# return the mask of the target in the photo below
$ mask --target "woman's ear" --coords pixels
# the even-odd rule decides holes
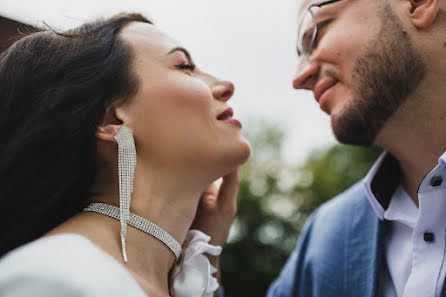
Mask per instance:
[[[124,123],[123,118],[126,117],[126,113],[119,107],[110,106],[107,110],[103,120],[101,124],[97,127],[96,136],[99,140],[110,142],[117,142],[114,138],[118,130],[122,127]]]
[[[102,126],[98,126],[96,133],[96,137],[101,140],[104,141],[111,142],[115,142],[116,144],[116,141],[114,137],[119,129],[122,127],[122,124],[107,124]]]
[[[411,9],[410,14],[411,19],[416,28],[420,29],[424,29],[429,27],[433,23],[438,12],[440,7],[440,0],[409,0],[411,5]]]

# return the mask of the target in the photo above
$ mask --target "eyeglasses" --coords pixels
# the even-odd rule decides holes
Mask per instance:
[[[329,0],[327,1],[319,2],[311,4],[304,13],[304,14],[299,24],[298,29],[298,37],[297,48],[301,56],[306,57],[310,57],[317,35],[318,31],[317,24],[314,13],[313,8],[319,8],[326,5],[341,1],[342,0]]]

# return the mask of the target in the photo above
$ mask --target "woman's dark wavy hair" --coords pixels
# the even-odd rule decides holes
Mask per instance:
[[[83,25],[78,28],[61,33],[50,30],[31,34],[20,39],[0,55],[0,216],[0,256],[16,247],[39,237],[79,212],[85,204],[96,173],[96,129],[103,119],[107,108],[113,103],[122,103],[134,96],[138,88],[138,80],[131,70],[132,50],[118,35],[123,26],[133,21],[152,23],[139,14],[120,14],[110,18]]]

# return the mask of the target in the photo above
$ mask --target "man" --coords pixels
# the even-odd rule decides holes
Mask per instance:
[[[301,236],[298,246],[286,264],[280,276],[269,289],[268,296],[326,296],[359,297],[374,296],[397,297],[431,297],[446,296],[445,276],[446,270],[446,71],[446,0],[334,0],[319,2],[312,0],[302,0],[299,11],[298,52],[300,59],[293,83],[294,88],[312,90],[322,110],[330,115],[334,134],[340,142],[361,145],[377,145],[386,151],[377,161],[364,180],[316,210],[309,220]]]

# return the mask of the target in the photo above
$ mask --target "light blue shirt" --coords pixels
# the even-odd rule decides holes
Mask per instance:
[[[363,182],[369,200],[379,218],[388,222],[385,244],[385,258],[389,274],[384,277],[381,285],[384,297],[413,297],[426,296],[439,297],[441,292],[446,272],[446,259],[445,255],[446,247],[446,153],[440,157],[438,165],[423,179],[418,191],[419,209],[400,184],[392,196],[388,208],[384,209],[371,190],[371,184],[375,174],[379,169],[385,154],[380,157]]]

